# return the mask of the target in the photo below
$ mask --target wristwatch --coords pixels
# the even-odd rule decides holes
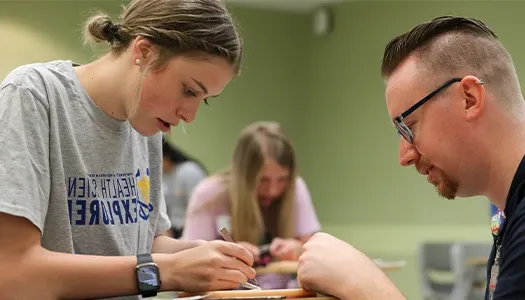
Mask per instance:
[[[142,297],[154,297],[160,289],[161,284],[160,277],[160,273],[157,265],[153,261],[151,254],[146,253],[137,255],[137,265],[135,269],[136,275],[137,286],[139,292]]]

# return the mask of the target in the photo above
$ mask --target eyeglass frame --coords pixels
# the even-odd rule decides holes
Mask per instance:
[[[429,100],[433,98],[438,93],[454,83],[459,82],[464,78],[452,78],[443,84],[413,105],[398,116],[393,119],[394,126],[397,130],[398,134],[402,136],[405,140],[411,144],[413,143],[414,137],[412,132],[410,128],[405,124],[403,120],[417,109],[427,102]],[[483,84],[483,80],[478,79],[478,84]]]

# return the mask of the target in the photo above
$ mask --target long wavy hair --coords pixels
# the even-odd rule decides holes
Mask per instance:
[[[280,166],[289,170],[290,181],[281,197],[270,207],[274,210],[273,215],[278,216],[277,224],[275,232],[269,232],[274,236],[285,238],[292,238],[296,236],[295,219],[295,184],[297,175],[295,154],[291,143],[277,122],[261,121],[250,124],[242,131],[237,141],[231,164],[228,168],[217,173],[221,187],[221,192],[210,202],[215,204],[229,202],[231,217],[231,229],[233,237],[236,241],[246,241],[256,245],[263,239],[265,226],[258,200],[257,188],[265,162],[270,159],[276,161]]]

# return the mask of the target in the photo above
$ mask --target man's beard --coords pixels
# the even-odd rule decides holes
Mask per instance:
[[[436,189],[439,195],[449,200],[453,200],[456,196],[458,191],[458,183],[455,181],[449,178],[442,170],[438,170],[439,172],[439,179],[437,183],[433,183],[436,187]]]
[[[445,172],[438,168],[434,166],[426,160],[422,158],[417,164],[416,166],[418,170],[427,169],[431,166],[432,179],[431,183],[435,186],[437,191],[439,195],[449,200],[453,200],[456,196],[458,191],[458,182],[451,179]]]

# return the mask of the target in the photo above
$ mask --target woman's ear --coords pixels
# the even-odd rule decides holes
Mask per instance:
[[[133,64],[141,66],[148,65],[155,59],[158,54],[158,51],[154,45],[147,39],[139,36],[133,40],[130,46],[131,57],[133,61],[132,62]]]

